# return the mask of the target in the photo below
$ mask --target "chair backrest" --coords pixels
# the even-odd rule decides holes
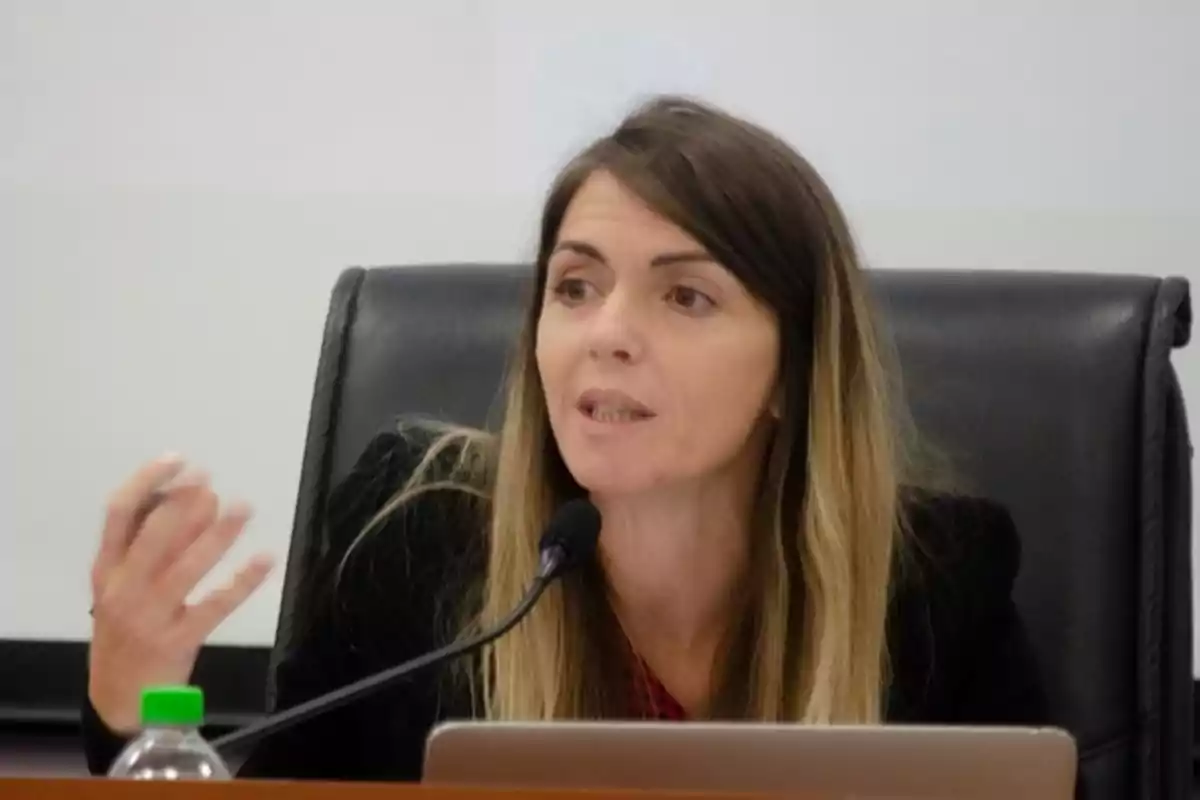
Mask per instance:
[[[1081,751],[1081,782],[1088,798],[1183,798],[1190,794],[1192,723],[1190,448],[1182,399],[1169,354],[1189,340],[1190,311],[1185,280],[1129,276],[1011,272],[876,271],[869,274],[877,301],[900,354],[907,396],[918,424],[949,456],[975,492],[1003,502],[1012,513],[1023,540],[1024,563],[1015,592],[1048,683],[1055,721],[1075,734]],[[496,409],[507,358],[519,325],[532,273],[527,265],[431,265],[344,271],[335,287],[321,351],[275,652],[288,645],[299,578],[318,555],[327,490],[346,473],[370,438],[402,413],[432,414],[467,424],[485,424]]]

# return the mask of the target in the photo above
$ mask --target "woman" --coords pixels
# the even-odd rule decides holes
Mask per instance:
[[[1006,512],[988,502],[917,489],[847,223],[819,175],[785,143],[758,127],[696,102],[666,96],[638,110],[566,166],[549,193],[542,220],[534,294],[508,385],[506,416],[499,435],[431,425],[408,426],[375,438],[330,502],[327,553],[299,611],[298,636],[275,676],[279,705],[284,708],[493,623],[515,604],[535,574],[538,537],[556,505],[575,496],[589,496],[604,520],[596,561],[551,590],[525,622],[474,660],[414,679],[375,701],[349,706],[260,744],[241,774],[350,779],[418,779],[424,736],[440,719],[715,718],[833,723],[1039,723],[1045,703],[1010,592],[1018,564],[1018,541]],[[252,561],[227,588],[189,608],[183,599],[235,538],[247,518],[242,508],[218,515],[216,497],[202,479],[173,483],[180,462],[169,458],[144,467],[115,496],[94,571],[95,611],[86,724],[90,767],[102,771],[136,725],[138,692],[149,683],[186,681],[202,639],[262,581],[267,566]]]

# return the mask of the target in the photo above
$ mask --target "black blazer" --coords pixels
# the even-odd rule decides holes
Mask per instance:
[[[331,588],[342,557],[371,517],[408,477],[421,449],[393,432],[377,436],[330,498],[327,535],[330,546],[303,597],[294,644],[275,673],[280,710],[446,643],[459,621],[453,610],[458,591],[476,581],[484,566],[481,513],[454,492],[429,492],[392,517],[351,552],[335,589]],[[977,499],[926,494],[909,502],[912,540],[898,574],[889,621],[891,677],[884,716],[891,722],[962,724],[1042,724],[1047,721],[1045,697],[1010,593],[1019,563],[1019,542],[1009,515],[1000,506]],[[470,701],[445,672],[421,674],[381,695],[331,712],[259,743],[239,771],[240,776],[373,780],[420,780],[425,737],[439,720],[472,716]],[[83,708],[85,749],[92,773],[105,772],[125,741],[104,726],[89,703]]]

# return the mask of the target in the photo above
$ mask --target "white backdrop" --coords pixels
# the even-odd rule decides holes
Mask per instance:
[[[650,91],[696,92],[778,130],[812,159],[844,200],[872,266],[1093,270],[1200,276],[1200,6],[1189,0],[1029,0],[1014,2],[845,0],[818,2],[607,0],[603,5],[527,1],[353,2],[0,0],[0,310],[4,322],[0,507],[0,638],[87,638],[88,572],[105,495],[131,467],[169,447],[211,470],[219,487],[254,504],[258,515],[235,559],[257,549],[286,553],[312,379],[328,292],[343,266],[440,260],[528,259],[541,191],[564,157]],[[267,644],[272,640],[280,585],[278,576],[214,638],[223,643]],[[1187,350],[1177,360],[1194,421],[1200,419],[1200,360]]]

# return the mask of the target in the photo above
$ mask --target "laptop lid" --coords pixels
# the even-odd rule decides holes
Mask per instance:
[[[440,785],[625,789],[732,792],[814,792],[838,796],[940,799],[1066,800],[1074,796],[1078,753],[1073,738],[1061,729],[910,726],[807,726],[783,724],[632,722],[445,722],[435,728],[427,739],[423,782]]]

